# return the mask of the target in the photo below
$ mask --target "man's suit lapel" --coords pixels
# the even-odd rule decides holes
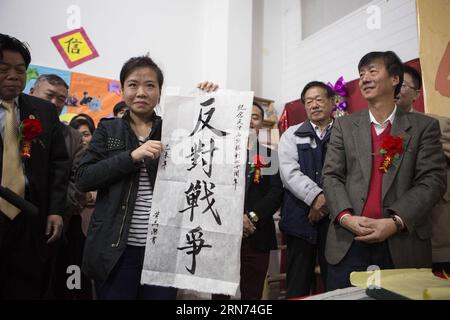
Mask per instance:
[[[357,156],[359,160],[361,169],[365,180],[365,190],[368,190],[370,182],[371,175],[372,159],[372,146],[371,135],[370,120],[368,110],[368,108],[360,113],[359,118],[355,118],[353,124],[354,125],[352,133]]]
[[[0,160],[1,164],[3,160],[3,140],[1,136],[0,137]],[[0,166],[0,171],[2,167],[3,166]]]
[[[390,134],[393,136],[399,136],[403,138],[403,151],[398,159],[394,161],[394,162],[388,170],[383,176],[382,191],[382,198],[383,200],[392,184],[397,174],[406,151],[411,137],[407,132],[411,126],[411,125],[408,119],[408,114],[404,112],[397,108],[394,120]]]
[[[35,106],[31,103],[26,95],[22,94],[19,97],[20,118],[21,123],[24,119],[28,119],[30,115],[34,115],[38,119]],[[24,161],[25,168],[25,172],[27,177],[30,178],[30,168],[31,164],[30,161]]]
[[[29,118],[30,115],[36,116],[36,109],[35,107],[24,94],[21,94],[19,97],[20,118],[20,121],[24,121],[22,120]]]

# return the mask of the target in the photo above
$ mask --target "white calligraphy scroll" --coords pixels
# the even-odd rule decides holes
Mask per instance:
[[[201,292],[235,295],[239,285],[240,273],[240,251],[242,235],[242,217],[244,208],[246,155],[248,134],[253,97],[253,93],[227,90],[220,90],[211,94],[201,93],[166,95],[163,108],[162,142],[164,149],[160,157],[158,172],[154,190],[141,283],[195,290]]]

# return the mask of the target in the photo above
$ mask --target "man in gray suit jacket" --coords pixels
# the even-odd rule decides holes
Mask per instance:
[[[363,57],[358,66],[360,76],[359,85],[363,96],[368,102],[368,109],[335,120],[323,170],[323,185],[329,208],[331,221],[326,244],[326,258],[329,264],[327,288],[331,290],[350,286],[349,276],[352,271],[363,271],[373,264],[381,269],[431,267],[430,216],[431,210],[442,196],[446,188],[446,163],[440,141],[439,121],[417,113],[405,113],[394,104],[394,97],[399,94],[403,79],[403,67],[401,61],[394,52],[371,52]]]

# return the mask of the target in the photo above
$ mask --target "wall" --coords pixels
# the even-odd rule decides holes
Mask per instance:
[[[251,86],[256,96],[276,101],[274,107],[278,110],[283,108],[282,89],[283,56],[282,17],[282,0],[253,0],[252,60],[251,79]]]
[[[381,29],[369,30],[366,24],[368,19],[371,15],[366,12],[366,6],[346,16],[324,29],[302,41],[301,26],[300,2],[296,0],[283,0],[282,36],[283,42],[282,95],[283,104],[298,99],[302,89],[309,81],[317,80],[334,82],[341,74],[348,81],[358,78],[357,64],[362,56],[371,51],[381,51],[394,50],[404,62],[418,57],[418,41],[415,2],[411,0],[372,1],[369,5],[377,5],[381,11]]]
[[[302,40],[343,17],[366,5],[372,1],[370,0],[350,0],[340,1],[318,0],[300,0],[302,16],[301,22],[302,28]]]
[[[228,69],[226,82],[228,87],[232,89],[244,90],[248,90],[252,91],[251,85],[252,49],[252,20],[253,0],[230,0],[228,20],[228,62],[227,67]]]
[[[257,96],[273,100],[279,116],[285,104],[298,98],[304,85],[311,80],[334,81],[342,74],[346,80],[356,79],[357,75],[356,66],[362,55],[372,50],[395,50],[405,62],[418,57],[418,43],[414,0],[377,0],[370,3],[378,5],[381,10],[381,29],[369,30],[366,25],[369,15],[366,6],[348,15],[315,34],[302,41],[300,0],[128,0],[125,6],[123,1],[53,0],[30,1],[24,0],[0,0],[0,31],[11,34],[30,43],[33,56],[33,63],[63,69],[67,68],[50,41],[51,36],[67,31],[67,9],[72,3],[81,7],[81,22],[100,54],[99,58],[76,67],[71,70],[109,78],[117,78],[123,62],[131,56],[149,53],[164,70],[167,86],[191,87],[203,80],[213,80],[223,87],[244,90],[253,90]],[[19,14],[23,23],[16,23]],[[340,2],[345,7],[346,0]]]
[[[38,1],[16,0],[1,0],[0,5],[0,32],[9,34],[29,43],[32,50],[32,63],[62,69],[67,68],[50,40],[50,37],[70,30],[67,26],[67,20],[70,15],[66,12],[69,5],[77,5],[81,10],[81,24],[85,29],[99,53],[100,57],[75,67],[70,70],[98,76],[117,79],[122,65],[129,57],[149,53],[165,72],[166,85],[175,86],[191,87],[203,80],[212,80],[224,87],[251,89],[251,56],[252,0],[127,0],[94,1],[88,0],[44,0]]]

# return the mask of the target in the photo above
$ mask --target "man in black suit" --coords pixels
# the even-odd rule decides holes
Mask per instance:
[[[41,123],[43,132],[31,142],[30,158],[21,158],[21,165],[25,178],[25,186],[24,197],[39,209],[39,213],[36,217],[21,211],[13,219],[3,211],[0,214],[0,299],[39,299],[42,295],[42,275],[47,253],[47,244],[55,241],[60,237],[63,225],[61,214],[65,207],[69,168],[68,156],[55,108],[51,103],[22,93],[25,88],[27,69],[31,60],[28,48],[20,41],[7,35],[0,34],[0,131],[1,135],[0,156],[2,171],[2,177],[5,173],[4,166],[8,159],[4,159],[3,155],[7,148],[4,143],[6,113],[12,112],[17,120],[16,124],[18,128],[25,119],[36,119]],[[19,141],[20,146],[24,141]]]
[[[66,124],[60,121],[61,129],[65,142],[71,168],[71,174],[69,180],[66,207],[63,213],[63,218],[64,230],[60,240],[49,246],[49,257],[47,263],[46,272],[49,274],[46,276],[49,287],[45,295],[45,299],[64,298],[71,300],[74,294],[79,294],[82,290],[71,290],[67,288],[66,281],[68,277],[67,270],[68,266],[73,265],[77,265],[81,266],[81,259],[84,240],[81,227],[81,218],[79,215],[80,208],[84,207],[86,194],[81,192],[75,187],[74,176],[78,163],[85,152],[82,141],[82,135],[77,130]],[[33,86],[30,90],[30,95],[36,97],[52,102],[59,116],[63,111],[68,95],[69,86],[62,78],[55,74],[41,74],[36,80]],[[85,287],[89,288],[89,284]]]
[[[283,195],[283,186],[278,171],[278,158],[276,152],[261,145],[257,139],[251,135],[249,141],[245,202],[245,210],[243,218],[243,237],[241,249],[241,276],[240,287],[242,300],[261,300],[264,284],[269,264],[270,251],[277,248],[277,243],[273,216],[280,206]],[[257,134],[263,125],[264,113],[263,108],[254,102],[252,110],[250,128]]]
[[[248,147],[245,192],[245,199],[243,217],[243,236],[241,248],[241,259],[240,282],[241,300],[261,300],[270,258],[270,251],[277,249],[277,243],[273,216],[280,207],[283,196],[283,187],[278,170],[278,157],[276,152],[261,145],[257,137],[260,130],[263,126],[264,112],[261,106],[254,102],[252,109]],[[230,300],[228,295],[212,294],[212,300]]]

